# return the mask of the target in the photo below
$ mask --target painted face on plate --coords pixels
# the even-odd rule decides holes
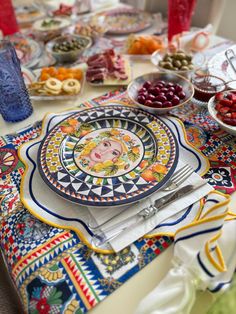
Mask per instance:
[[[89,155],[90,159],[95,163],[105,162],[106,161],[110,160],[114,162],[116,162],[123,152],[122,145],[116,141],[112,140],[105,140],[100,143],[94,148],[91,151]]]

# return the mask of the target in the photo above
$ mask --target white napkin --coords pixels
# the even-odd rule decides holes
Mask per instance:
[[[227,207],[230,197],[218,192],[212,192],[209,195],[201,213],[199,220],[192,223],[180,229],[176,234],[174,240],[175,245],[174,250],[173,267],[159,285],[147,296],[141,301],[135,313],[138,314],[189,314],[195,300],[196,290],[204,290],[208,288],[212,291],[218,291],[224,287],[228,286],[235,270],[236,262],[236,220],[232,220],[232,216],[227,221]]]
[[[202,187],[168,205],[152,218],[145,220],[126,230],[121,234],[109,242],[113,249],[117,252],[129,245],[141,237],[154,229],[159,224],[168,218],[177,214],[187,207],[196,202],[214,189],[208,184],[207,184]],[[116,215],[117,213],[122,212],[119,216],[113,219],[110,223],[106,224],[104,232],[108,237],[115,232],[120,229],[120,227],[111,231],[107,232],[109,226],[111,226],[120,221],[121,222],[127,218],[134,215],[136,213],[152,204],[157,199],[170,193],[170,192],[158,191],[144,200],[131,206],[119,207],[111,207],[102,209],[100,208],[89,207],[89,211],[97,223],[99,225],[110,218]],[[203,180],[197,173],[193,173],[180,187],[190,184],[194,184]],[[184,162],[179,161],[176,171],[180,168],[184,166]],[[130,221],[123,224],[122,228],[132,223]]]

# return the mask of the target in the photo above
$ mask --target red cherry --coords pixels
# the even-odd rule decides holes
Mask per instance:
[[[180,91],[181,93],[183,89],[181,85],[177,84],[176,83],[175,90],[175,91],[179,93]]]
[[[165,101],[163,104],[163,108],[165,108],[172,107],[172,103],[169,101]]]
[[[184,99],[186,96],[185,92],[182,91],[178,93],[178,97],[181,99]]]
[[[155,99],[157,101],[162,103],[168,100],[167,99],[166,97],[162,95],[158,95]]]
[[[146,100],[145,102],[145,106],[152,107],[152,103],[154,103],[150,100]]]
[[[173,92],[170,92],[166,94],[167,101],[168,100],[172,100],[172,99],[174,96]]]
[[[163,80],[159,80],[155,82],[157,83],[155,84],[160,84],[165,85],[167,83]]]
[[[178,96],[174,96],[172,100],[171,101],[172,105],[175,106],[179,104],[180,102],[180,100]]]
[[[164,87],[164,85],[162,84],[155,84],[154,86],[160,89]]]
[[[141,96],[138,96],[137,100],[140,104],[144,104],[146,100],[146,99],[143,95],[139,95]]]
[[[167,93],[168,91],[168,89],[164,87],[163,88],[162,87],[160,91],[164,93]]]
[[[167,88],[171,88],[175,85],[171,82],[168,82],[166,85]]]
[[[172,86],[173,87],[169,87],[168,90],[169,92],[173,92],[174,93],[175,92],[175,88]]]
[[[152,103],[155,99],[155,96],[151,94],[149,94],[146,99],[152,101]]]
[[[149,89],[147,88],[151,87],[151,85],[152,85],[150,81],[146,81],[143,85],[143,88]]]
[[[162,108],[162,103],[158,101],[154,101],[153,103],[153,107],[158,108]]]
[[[147,91],[147,89],[143,87],[137,92],[142,93],[146,93]]]
[[[157,96],[160,92],[160,88],[156,87],[154,87],[153,91],[153,95]]]

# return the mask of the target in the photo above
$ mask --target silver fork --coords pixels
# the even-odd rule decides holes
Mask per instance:
[[[189,165],[187,164],[181,168],[176,172],[174,174],[171,178],[159,191],[172,191],[178,188],[194,171],[193,168]],[[120,215],[125,211],[123,210],[102,223],[96,226],[92,225],[91,221],[87,223],[87,225],[91,231],[95,232]]]

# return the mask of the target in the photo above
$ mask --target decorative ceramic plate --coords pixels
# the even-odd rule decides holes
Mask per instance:
[[[53,190],[68,200],[87,206],[112,206],[132,203],[150,195],[167,182],[176,167],[178,156],[178,148],[175,137],[170,129],[157,117],[136,108],[129,108],[121,106],[108,106],[99,108],[92,108],[70,116],[62,121],[52,129],[42,142],[38,157],[38,166],[43,179]]]
[[[41,220],[51,225],[61,228],[67,228],[76,232],[84,243],[85,243],[91,248],[101,252],[108,253],[107,251],[103,251],[92,246],[92,238],[93,233],[87,228],[86,223],[91,220],[90,212],[87,207],[70,202],[56,194],[52,198],[52,191],[43,181],[39,173],[37,165],[37,158],[38,152],[41,142],[45,135],[64,119],[78,112],[78,107],[75,111],[48,114],[44,120],[42,132],[40,137],[30,141],[20,147],[19,152],[20,157],[26,168],[24,173],[24,177],[21,182],[21,199],[24,205],[30,212]],[[195,148],[187,141],[187,137],[185,129],[181,121],[173,117],[161,118],[173,131],[179,143],[179,158],[182,162],[190,164],[195,171],[200,175],[204,175],[209,169],[209,163],[206,157],[200,151]],[[190,212],[195,210],[193,206],[184,210],[179,215],[171,217],[151,232],[152,236],[174,233],[178,228],[191,222],[194,216]]]
[[[225,50],[221,52],[216,54],[208,61],[208,66],[209,74],[219,77],[227,82],[234,80],[236,80],[236,74],[235,72],[228,61],[225,54]],[[232,49],[236,54],[236,45],[234,45],[229,48],[230,49]],[[235,59],[234,61],[234,65],[236,65]],[[236,88],[236,83],[235,86],[231,88]]]
[[[108,29],[107,33],[110,34],[118,34],[118,35],[134,33],[141,31],[148,28],[152,25],[152,19],[151,15],[145,12],[133,9],[119,8],[121,9],[115,9],[105,13],[103,13],[105,17],[105,22],[108,27]]]
[[[32,67],[35,63],[37,63],[42,53],[42,48],[40,44],[34,40],[30,38],[28,38],[22,35],[14,35],[9,37],[10,42],[11,41],[15,48],[18,57],[20,61],[22,66],[28,67]]]

